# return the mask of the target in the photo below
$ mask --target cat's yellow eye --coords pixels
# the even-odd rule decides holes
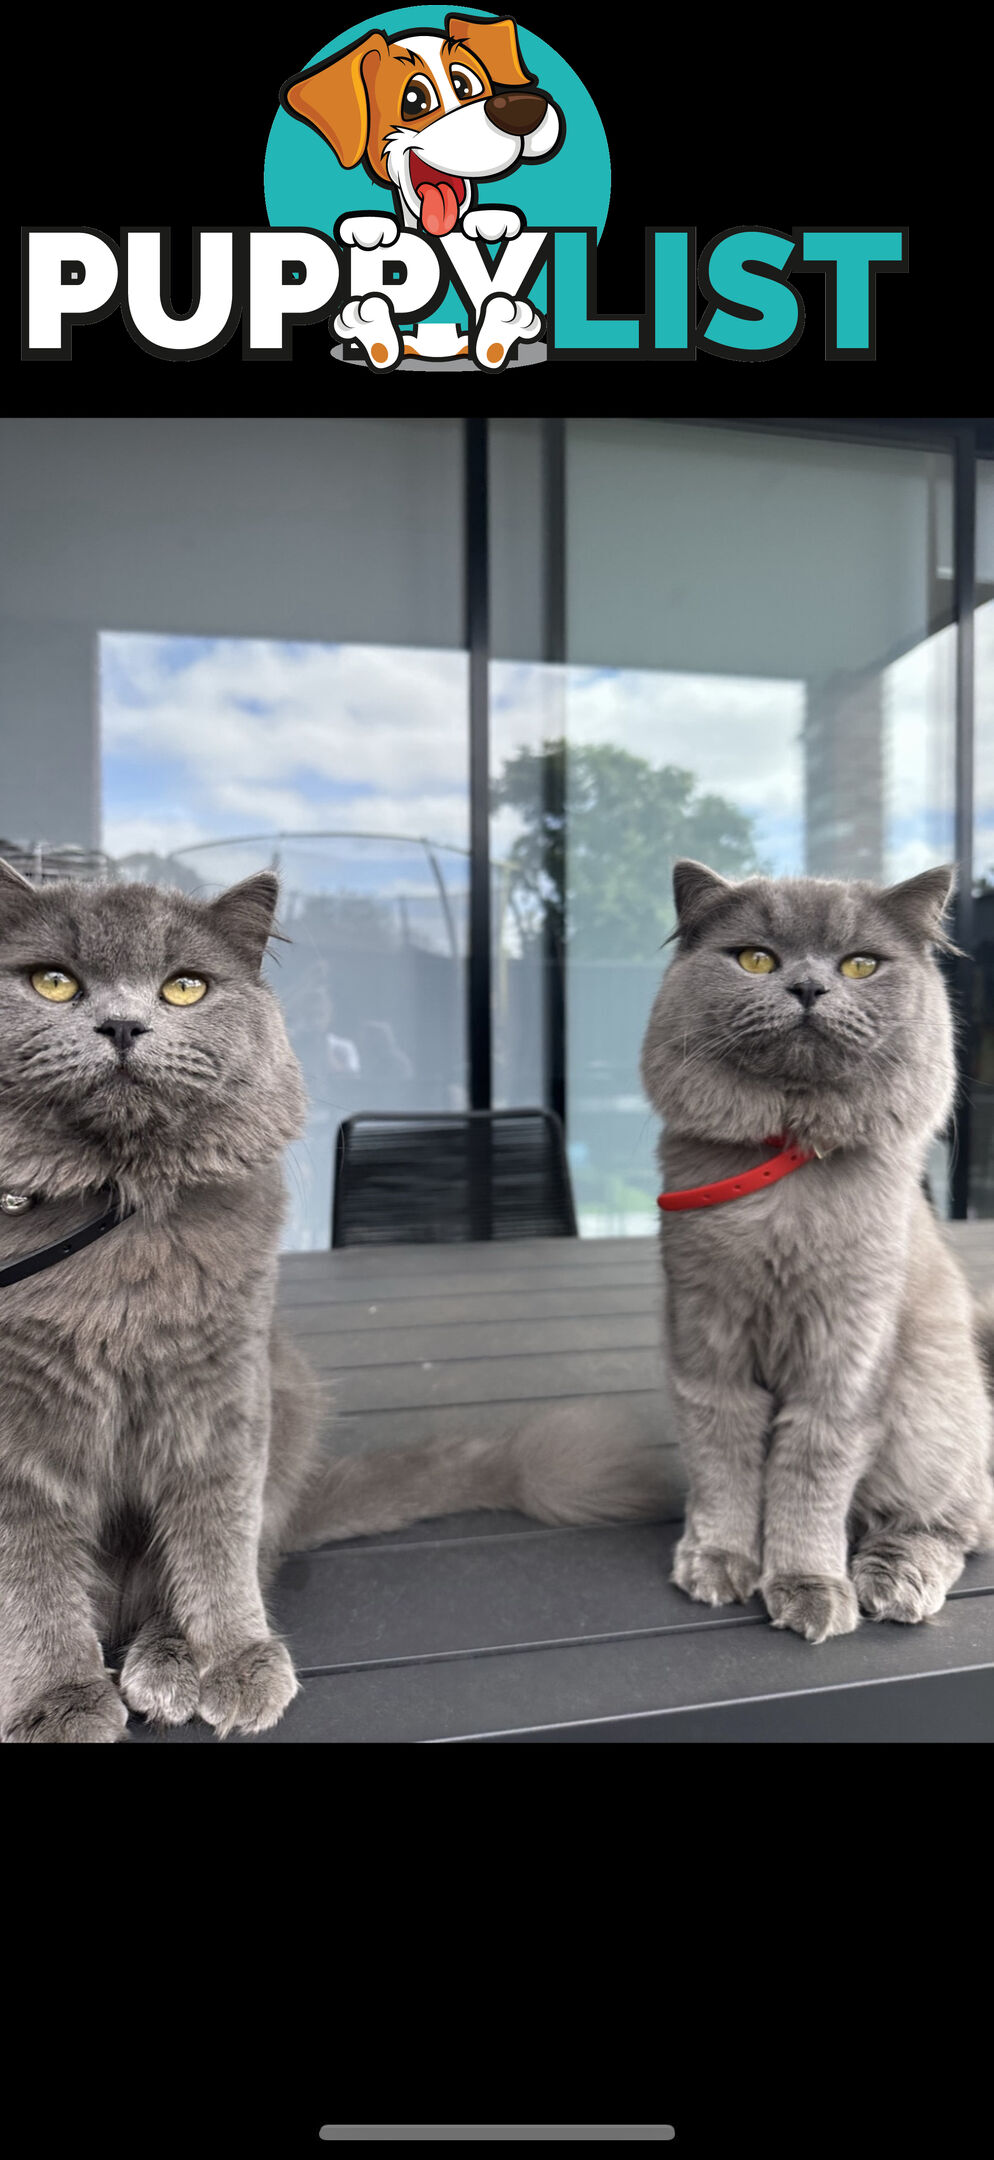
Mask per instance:
[[[774,971],[778,965],[776,958],[770,953],[762,949],[746,948],[738,952],[737,957],[740,966],[746,971],[753,974],[767,974]]]
[[[862,980],[876,972],[878,963],[875,958],[865,955],[852,955],[843,959],[840,964],[840,971],[849,979]]]
[[[206,995],[207,985],[205,980],[197,975],[183,973],[170,978],[162,985],[161,996],[167,1002],[175,1006],[189,1006],[197,1003]]]
[[[79,993],[80,985],[76,978],[67,972],[57,968],[35,969],[30,978],[33,987],[39,995],[51,1002],[69,1002]]]

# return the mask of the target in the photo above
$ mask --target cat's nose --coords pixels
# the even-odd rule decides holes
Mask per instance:
[[[129,1054],[135,1040],[149,1030],[145,1024],[137,1020],[118,1017],[113,1017],[96,1026],[96,1032],[113,1040],[119,1056],[122,1060]]]
[[[786,986],[790,994],[798,998],[805,1012],[810,1011],[817,999],[826,993],[828,986],[811,977],[806,977],[800,981]]]

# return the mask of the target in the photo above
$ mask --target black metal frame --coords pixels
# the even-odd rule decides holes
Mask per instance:
[[[682,416],[681,424],[890,447],[930,448],[952,457],[954,477],[954,570],[952,615],[957,627],[955,738],[955,854],[957,870],[956,941],[965,954],[954,973],[953,990],[958,1010],[959,1080],[950,1200],[953,1218],[967,1215],[970,1168],[969,1080],[972,1018],[972,963],[971,958],[974,796],[974,612],[977,601],[975,533],[977,463],[982,454],[978,422],[953,420],[750,419],[715,420]],[[492,1099],[492,946],[490,845],[489,686],[489,527],[487,419],[465,421],[466,519],[466,635],[469,658],[470,815],[469,1094],[473,1109],[488,1109]],[[566,660],[565,421],[547,418],[541,422],[544,518],[540,539],[545,616],[544,659],[561,666]],[[544,1061],[546,1102],[565,1127],[567,1091],[564,957],[550,933],[546,942]],[[550,767],[546,776],[546,814],[565,814],[565,774]]]
[[[469,417],[465,424],[465,511],[466,526],[465,599],[466,639],[469,661],[469,749],[470,873],[468,987],[468,1051],[470,1107],[474,1110],[488,1110],[492,1100],[492,923],[490,841],[490,724],[489,707],[490,607],[488,435],[486,419]]]
[[[543,590],[545,615],[544,662],[562,667],[566,660],[566,517],[565,420],[554,418],[543,421]],[[551,909],[547,915],[544,945],[544,1069],[547,1101],[566,1129],[566,1044],[565,955]],[[565,746],[561,760],[546,759],[543,769],[544,791],[543,811],[547,818],[563,821],[563,886],[568,835],[565,826],[566,788]]]

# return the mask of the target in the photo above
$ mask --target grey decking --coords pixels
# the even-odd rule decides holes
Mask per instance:
[[[285,1319],[334,1389],[338,1413],[332,1444],[342,1451],[402,1444],[432,1435],[507,1430],[550,1399],[603,1398],[605,1419],[662,1441],[671,1470],[672,1499],[659,1526],[585,1531],[543,1528],[515,1515],[458,1517],[288,1560],[275,1593],[274,1612],[292,1647],[305,1687],[280,1726],[251,1744],[479,1739],[978,1740],[994,1738],[994,1554],[974,1559],[938,1620],[918,1628],[863,1624],[856,1634],[815,1648],[769,1627],[759,1603],[715,1611],[690,1604],[666,1580],[681,1509],[682,1476],[668,1430],[665,1382],[657,1342],[658,1260],[653,1240],[548,1241],[480,1246],[395,1248],[288,1257],[281,1265]],[[956,1226],[949,1237],[979,1291],[994,1285],[994,1223]],[[199,1723],[158,1737],[132,1720],[134,1739],[218,1744]]]

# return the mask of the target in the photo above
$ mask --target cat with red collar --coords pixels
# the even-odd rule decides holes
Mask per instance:
[[[651,1013],[640,1064],[646,1093],[663,1120],[662,1245],[669,1366],[689,1484],[686,1528],[675,1557],[674,1580],[691,1598],[714,1605],[746,1600],[759,1588],[774,1623],[816,1642],[856,1627],[860,1615],[915,1623],[939,1611],[969,1552],[994,1543],[990,1359],[994,1325],[978,1313],[921,1186],[927,1153],[949,1119],[955,1083],[951,1014],[934,951],[950,944],[942,922],[953,884],[948,866],[888,888],[810,878],[730,881],[688,860],[675,865],[676,951]]]

